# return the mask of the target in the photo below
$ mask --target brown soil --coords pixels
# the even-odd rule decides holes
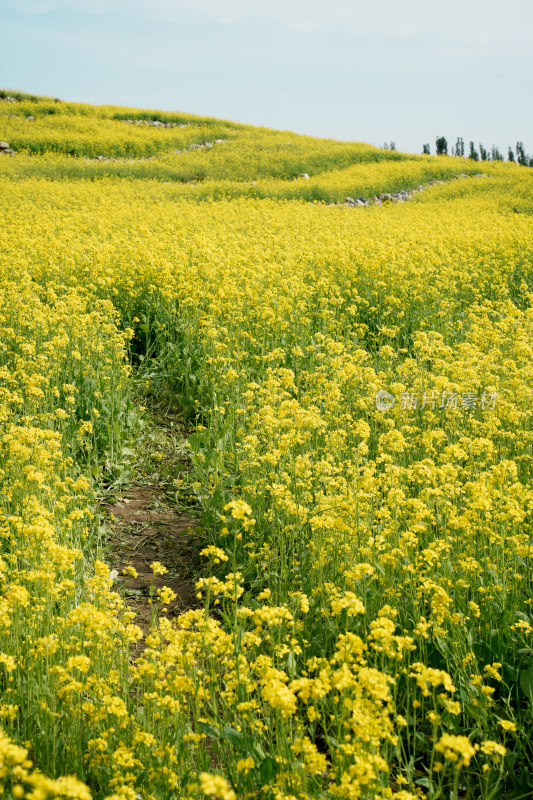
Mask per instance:
[[[136,622],[146,635],[149,631],[152,609],[149,601],[151,588],[156,601],[158,588],[169,586],[176,595],[176,600],[162,609],[160,613],[172,618],[197,604],[194,585],[199,568],[198,550],[203,542],[203,537],[196,518],[175,512],[165,500],[163,488],[144,486],[130,486],[114,504],[103,506],[112,516],[109,541],[111,553],[110,567],[120,572],[117,581],[129,607],[137,613]],[[161,562],[169,572],[162,576],[154,576],[150,565],[155,561]],[[137,578],[122,575],[123,569],[129,565],[133,566],[138,574]],[[141,641],[136,649],[142,650],[144,645]]]

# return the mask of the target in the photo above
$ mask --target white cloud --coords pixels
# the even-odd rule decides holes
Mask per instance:
[[[443,4],[428,0],[380,0],[376,2],[369,0],[272,0],[257,3],[249,0],[204,0],[192,5],[189,0],[110,0],[102,6],[146,9],[153,15],[178,20],[185,14],[190,13],[223,23],[230,23],[248,18],[261,18],[300,31],[321,31],[326,30],[367,36],[382,35],[398,38],[425,36],[432,38],[447,38],[470,41],[479,44],[502,41],[530,40],[530,26],[533,21],[533,5],[530,0],[509,0],[504,4],[499,0],[448,0]]]
[[[45,14],[54,11],[58,4],[52,1],[46,3],[46,0],[36,0],[36,2],[21,2],[17,3],[13,2],[7,2],[5,5],[10,9],[29,14],[36,15]],[[0,11],[2,7],[2,3],[0,1]]]
[[[500,0],[447,0],[443,3],[437,3],[433,0],[393,0],[328,0],[260,0],[201,0],[195,4],[189,0],[24,0],[3,0],[8,7],[30,13],[44,13],[44,11],[73,9],[91,14],[102,15],[112,12],[131,16],[135,9],[153,18],[179,22],[187,14],[226,24],[248,19],[263,19],[299,31],[323,31],[342,32],[367,36],[381,35],[399,38],[426,36],[433,38],[448,38],[482,44],[530,40],[530,27],[533,22],[533,3],[529,0],[508,0],[505,4]]]
[[[127,19],[147,17],[155,21],[178,24],[193,17],[225,25],[248,21],[260,24],[261,20],[298,35],[308,35],[315,39],[339,36],[363,37],[370,40],[397,42],[407,47],[411,41],[428,44],[435,56],[439,54],[433,47],[446,47],[450,53],[456,46],[460,54],[476,57],[482,54],[497,56],[508,54],[513,57],[530,56],[530,31],[533,24],[533,3],[529,0],[477,0],[447,0],[443,3],[427,0],[328,0],[259,0],[201,0],[195,3],[190,0],[0,0],[0,7],[5,4],[14,10],[33,14],[70,10],[103,17],[109,14],[122,15]]]

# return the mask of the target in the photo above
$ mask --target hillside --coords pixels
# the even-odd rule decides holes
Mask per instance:
[[[524,798],[531,795],[533,676],[531,582],[533,431],[533,170],[513,164],[413,155],[177,113],[79,104],[0,93],[0,138],[13,152],[0,152],[0,783],[6,797],[33,799],[164,800],[215,798],[410,800]]]

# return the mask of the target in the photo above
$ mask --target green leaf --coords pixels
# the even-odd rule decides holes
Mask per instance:
[[[270,785],[277,771],[277,765],[275,761],[272,757],[268,756],[261,762],[259,770],[261,779],[263,785]]]
[[[220,732],[218,728],[207,723],[199,722],[198,721],[197,725],[201,732],[202,732],[212,739],[217,740],[221,738]]]
[[[519,680],[521,691],[533,701],[533,667],[521,671]]]
[[[243,734],[230,726],[225,726],[221,732],[221,738],[232,743],[234,745],[241,748],[244,742],[244,738]]]
[[[287,660],[287,671],[292,679],[296,674],[296,660],[294,652],[291,651],[288,655]]]

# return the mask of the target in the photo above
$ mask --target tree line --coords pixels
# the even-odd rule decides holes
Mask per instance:
[[[492,146],[490,150],[479,143],[479,150],[477,150],[473,141],[470,141],[468,154],[465,153],[465,144],[463,138],[458,137],[455,146],[451,146],[451,156],[466,157],[476,161],[504,161],[505,159],[498,147]],[[510,162],[515,162],[521,165],[533,167],[533,156],[527,155],[522,142],[517,142],[514,151],[511,146],[508,147],[507,160]],[[436,138],[436,155],[448,155],[448,143],[444,135]],[[423,154],[431,155],[429,143],[423,145]]]

